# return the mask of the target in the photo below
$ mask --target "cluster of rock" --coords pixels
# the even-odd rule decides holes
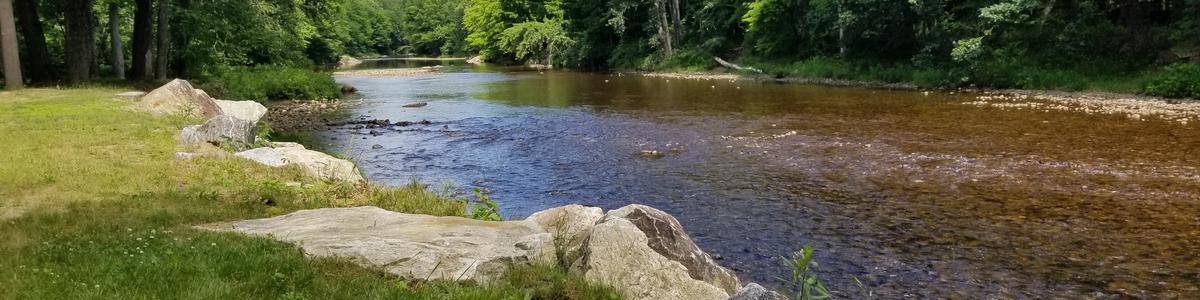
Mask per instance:
[[[301,145],[293,143],[270,143],[258,141],[258,122],[269,112],[266,107],[256,101],[231,101],[214,99],[201,89],[196,89],[186,80],[176,79],[144,95],[133,92],[118,94],[117,99],[141,99],[134,105],[138,109],[156,115],[179,115],[191,118],[206,118],[205,123],[183,127],[178,140],[183,144],[207,144],[240,150],[234,155],[274,167],[296,166],[311,176],[328,180],[354,182],[361,182],[365,181],[352,162],[307,149]],[[177,153],[176,157],[190,158],[198,155],[191,153]],[[248,148],[263,144],[268,146],[252,149]]]
[[[497,222],[455,217],[439,217],[391,212],[376,207],[334,208],[304,210],[277,217],[200,226],[206,229],[267,236],[300,245],[306,254],[313,256],[346,257],[360,264],[380,268],[407,278],[423,280],[470,280],[488,282],[499,277],[512,264],[562,264],[586,279],[616,287],[628,299],[785,299],[780,295],[753,283],[742,287],[734,273],[718,264],[692,241],[675,218],[664,212],[644,205],[631,205],[604,213],[600,208],[570,205],[537,212],[524,220]]]

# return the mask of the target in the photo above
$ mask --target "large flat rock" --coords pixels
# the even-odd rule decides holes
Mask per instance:
[[[382,268],[387,271],[407,278],[430,279],[491,281],[504,272],[510,264],[551,263],[555,260],[551,235],[531,221],[482,221],[458,217],[440,217],[392,212],[376,207],[357,207],[304,210],[277,217],[200,226],[205,229],[237,232],[254,235],[264,235],[279,240],[298,244],[308,256],[347,257],[360,264]]]

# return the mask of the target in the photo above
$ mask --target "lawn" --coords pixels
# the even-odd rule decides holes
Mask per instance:
[[[106,87],[72,89],[31,89],[15,92],[0,92],[0,238],[0,299],[528,299],[609,299],[619,297],[612,289],[591,284],[567,273],[562,266],[520,267],[493,285],[400,279],[378,270],[359,267],[344,259],[307,259],[298,247],[266,239],[191,229],[194,224],[271,216],[308,208],[372,205],[399,212],[439,215],[465,215],[466,211],[451,193],[430,191],[418,184],[399,187],[361,186],[325,182],[306,177],[297,169],[273,169],[240,159],[216,157],[176,160],[174,152],[196,150],[176,145],[174,138],[181,126],[198,121],[179,118],[155,118],[127,109],[128,102],[109,99],[121,89]]]

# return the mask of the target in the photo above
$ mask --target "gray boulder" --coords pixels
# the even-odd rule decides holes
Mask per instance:
[[[235,156],[254,161],[267,166],[276,167],[281,167],[286,166],[289,162],[282,152],[272,148],[264,147],[262,148],[257,148],[235,153]]]
[[[611,211],[606,215],[605,219],[626,219],[647,235],[647,245],[657,253],[672,261],[682,264],[687,270],[690,278],[711,284],[723,290],[728,294],[733,294],[737,292],[740,286],[738,278],[732,271],[717,264],[714,259],[698,247],[690,238],[676,219],[671,215],[648,206],[633,204]]]
[[[738,292],[729,299],[732,300],[788,300],[787,297],[774,291],[769,290],[762,286],[756,283],[750,283],[738,290]]]
[[[647,234],[630,221],[622,218],[606,218],[594,227],[589,237],[583,244],[581,258],[571,265],[571,271],[577,274],[582,274],[586,279],[616,287],[626,298],[635,300],[668,299],[707,300],[726,300],[730,294],[713,284],[692,278],[687,267],[658,253],[649,246],[651,241]]]
[[[535,222],[547,231],[553,234],[555,247],[561,261],[569,263],[579,258],[579,251],[585,241],[589,236],[596,223],[604,217],[603,209],[595,207],[587,207],[573,204],[544,210],[534,213],[526,219]]]
[[[243,149],[254,143],[256,138],[256,123],[226,115],[220,115],[207,120],[204,124],[185,127],[180,136],[180,142],[187,144],[200,144],[227,145],[239,149]]]
[[[176,79],[142,96],[137,108],[155,115],[182,115],[193,117],[213,118],[222,114],[221,108],[216,103],[214,99],[201,90],[196,89],[186,80]]]
[[[264,235],[274,239],[299,244],[306,255],[322,257],[346,257],[361,265],[382,268],[388,272],[412,279],[474,280],[487,283],[499,277],[510,264],[544,264],[553,262],[553,248],[550,235],[530,221],[490,222],[457,217],[442,217],[397,213],[373,207],[304,210],[277,217],[200,226],[204,229],[237,232],[254,235]]]
[[[293,143],[275,143],[275,148],[266,147],[253,149],[235,153],[236,156],[274,167],[297,166],[310,176],[326,180],[356,183],[366,182],[353,162],[337,158],[321,152],[306,149],[301,145]]]
[[[253,123],[258,123],[261,118],[266,115],[268,109],[260,103],[253,101],[241,101],[215,100],[215,102],[220,108],[223,113],[241,119],[249,121]]]

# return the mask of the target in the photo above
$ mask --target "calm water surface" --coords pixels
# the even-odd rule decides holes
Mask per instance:
[[[365,101],[352,109],[352,116],[395,121],[429,120],[433,124],[377,129],[332,128],[322,134],[335,150],[354,156],[370,180],[389,184],[454,182],[458,188],[482,188],[498,201],[506,218],[521,218],[541,209],[574,203],[612,209],[636,202],[674,214],[699,244],[746,280],[776,286],[787,271],[774,259],[810,244],[816,249],[819,273],[840,298],[1116,298],[1122,296],[1195,299],[1200,293],[1200,135],[1197,126],[1157,121],[1131,121],[1121,116],[986,108],[963,104],[976,95],[887,91],[764,83],[670,79],[570,72],[508,72],[459,69],[418,77],[338,77],[358,88]],[[402,108],[410,102],[429,102],[422,108]]]

